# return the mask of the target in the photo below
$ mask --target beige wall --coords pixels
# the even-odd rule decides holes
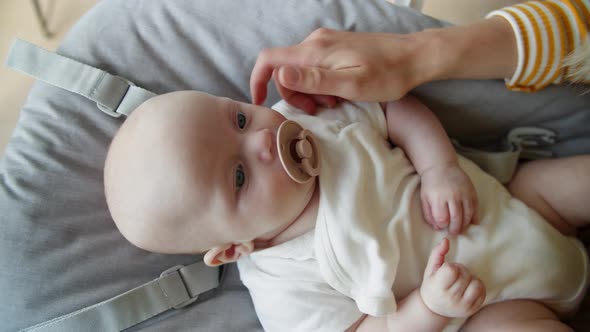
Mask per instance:
[[[425,0],[422,11],[428,15],[443,19],[455,24],[463,24],[475,21],[483,17],[492,10],[524,1],[510,0]]]
[[[0,0],[0,156],[2,156],[5,148],[18,117],[19,112],[33,83],[33,79],[7,68],[3,65],[12,41],[16,38],[24,39],[50,50],[54,50],[70,27],[90,8],[98,1],[94,0],[39,0],[47,19],[49,28],[55,35],[48,39],[42,34],[31,0]]]

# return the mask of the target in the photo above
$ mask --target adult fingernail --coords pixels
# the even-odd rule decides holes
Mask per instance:
[[[280,73],[280,78],[285,84],[294,85],[298,83],[300,79],[300,73],[299,69],[289,66],[285,66],[281,68],[280,67],[279,75]]]

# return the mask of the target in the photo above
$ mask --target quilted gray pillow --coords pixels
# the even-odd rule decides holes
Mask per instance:
[[[11,331],[29,326],[104,300],[155,278],[161,271],[178,264],[188,264],[200,258],[195,256],[168,256],[149,253],[135,248],[123,239],[110,219],[103,192],[102,171],[108,144],[123,120],[111,118],[98,111],[93,103],[81,97],[38,82],[31,91],[0,167],[0,323],[0,330]],[[100,2],[74,27],[57,51],[61,54],[129,79],[138,85],[157,93],[188,89],[194,89],[245,101],[249,100],[248,75],[261,48],[298,43],[317,27],[363,31],[407,32],[443,25],[439,21],[381,1],[336,0],[296,0],[235,2],[231,0],[201,1],[179,1],[104,0]],[[508,92],[500,81],[477,82],[453,81],[428,84],[415,92],[438,113],[451,135],[476,143],[493,142],[513,126],[534,125],[550,128],[558,133],[559,143],[553,148],[556,153],[565,155],[590,151],[590,94],[581,97],[574,87],[555,87],[534,95]],[[166,313],[136,327],[143,330],[244,331],[260,329],[249,297],[232,265],[220,288],[203,295],[195,305]],[[267,106],[279,100],[276,91],[271,90]]]

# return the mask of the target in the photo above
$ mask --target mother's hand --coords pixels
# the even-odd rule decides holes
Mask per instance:
[[[265,49],[259,55],[251,75],[250,82],[252,100],[253,104],[262,104],[266,98],[268,81],[273,77],[281,97],[291,104],[309,113],[315,113],[316,105],[332,107],[338,101],[337,97],[358,101],[374,101],[395,100],[406,94],[411,89],[429,79],[422,74],[432,72],[427,66],[429,61],[416,60],[423,54],[423,43],[412,35],[339,31],[321,28],[311,34],[300,44],[287,47]]]

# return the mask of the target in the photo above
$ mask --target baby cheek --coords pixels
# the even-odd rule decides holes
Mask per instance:
[[[282,208],[289,205],[290,201],[292,200],[293,194],[297,192],[297,184],[283,172],[282,174],[278,174],[272,184],[267,187],[269,189],[266,195],[270,202],[273,202],[273,207],[280,210]]]
[[[304,186],[296,182],[290,178],[281,166],[281,169],[277,169],[273,172],[267,172],[268,176],[266,184],[260,193],[262,194],[261,201],[270,209],[269,213],[276,217],[283,216],[286,214],[290,214],[292,209],[299,205],[301,200],[300,196],[304,195],[305,190]]]

